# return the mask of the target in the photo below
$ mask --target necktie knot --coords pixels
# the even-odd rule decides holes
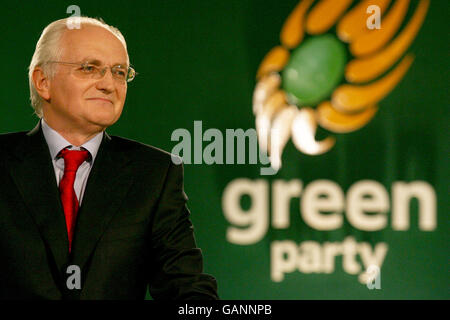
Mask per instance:
[[[69,171],[73,171],[76,172],[81,164],[85,161],[86,161],[90,153],[86,150],[69,150],[66,148],[62,150],[61,149],[60,155],[64,158],[65,166],[64,170],[65,172]]]

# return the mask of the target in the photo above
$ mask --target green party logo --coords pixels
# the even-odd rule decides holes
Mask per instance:
[[[322,0],[313,5],[314,0],[301,0],[285,22],[280,35],[281,44],[270,50],[263,60],[257,72],[257,83],[253,96],[253,111],[255,115],[255,124],[261,149],[269,153],[272,166],[276,169],[281,168],[281,156],[287,141],[291,138],[296,148],[304,154],[315,155],[323,154],[332,148],[337,141],[333,135],[319,141],[315,139],[318,125],[333,133],[350,133],[363,127],[376,115],[379,102],[391,92],[404,76],[413,61],[413,56],[405,53],[417,34],[426,16],[430,0],[420,0],[408,22],[400,29],[410,5],[410,0],[397,0],[391,4],[391,0],[362,0],[349,10],[352,0]],[[382,17],[381,28],[369,28],[370,8],[377,8]],[[336,32],[330,32],[335,25]]]

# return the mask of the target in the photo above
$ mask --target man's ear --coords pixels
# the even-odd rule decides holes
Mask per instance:
[[[50,82],[48,78],[45,74],[41,67],[37,66],[34,70],[32,75],[32,79],[37,92],[43,99],[48,101],[50,98]]]

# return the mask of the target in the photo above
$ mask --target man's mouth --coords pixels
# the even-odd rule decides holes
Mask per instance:
[[[87,100],[99,101],[108,102],[112,104],[114,103],[109,99],[105,98],[88,98]]]

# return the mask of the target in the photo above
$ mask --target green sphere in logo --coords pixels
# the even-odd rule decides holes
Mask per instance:
[[[290,103],[294,103],[300,106],[308,105],[312,106],[322,101],[330,95],[333,90],[339,83],[343,77],[346,61],[346,54],[344,46],[337,38],[330,34],[309,38],[299,47],[293,51],[288,64],[282,73],[282,85],[287,94]]]

